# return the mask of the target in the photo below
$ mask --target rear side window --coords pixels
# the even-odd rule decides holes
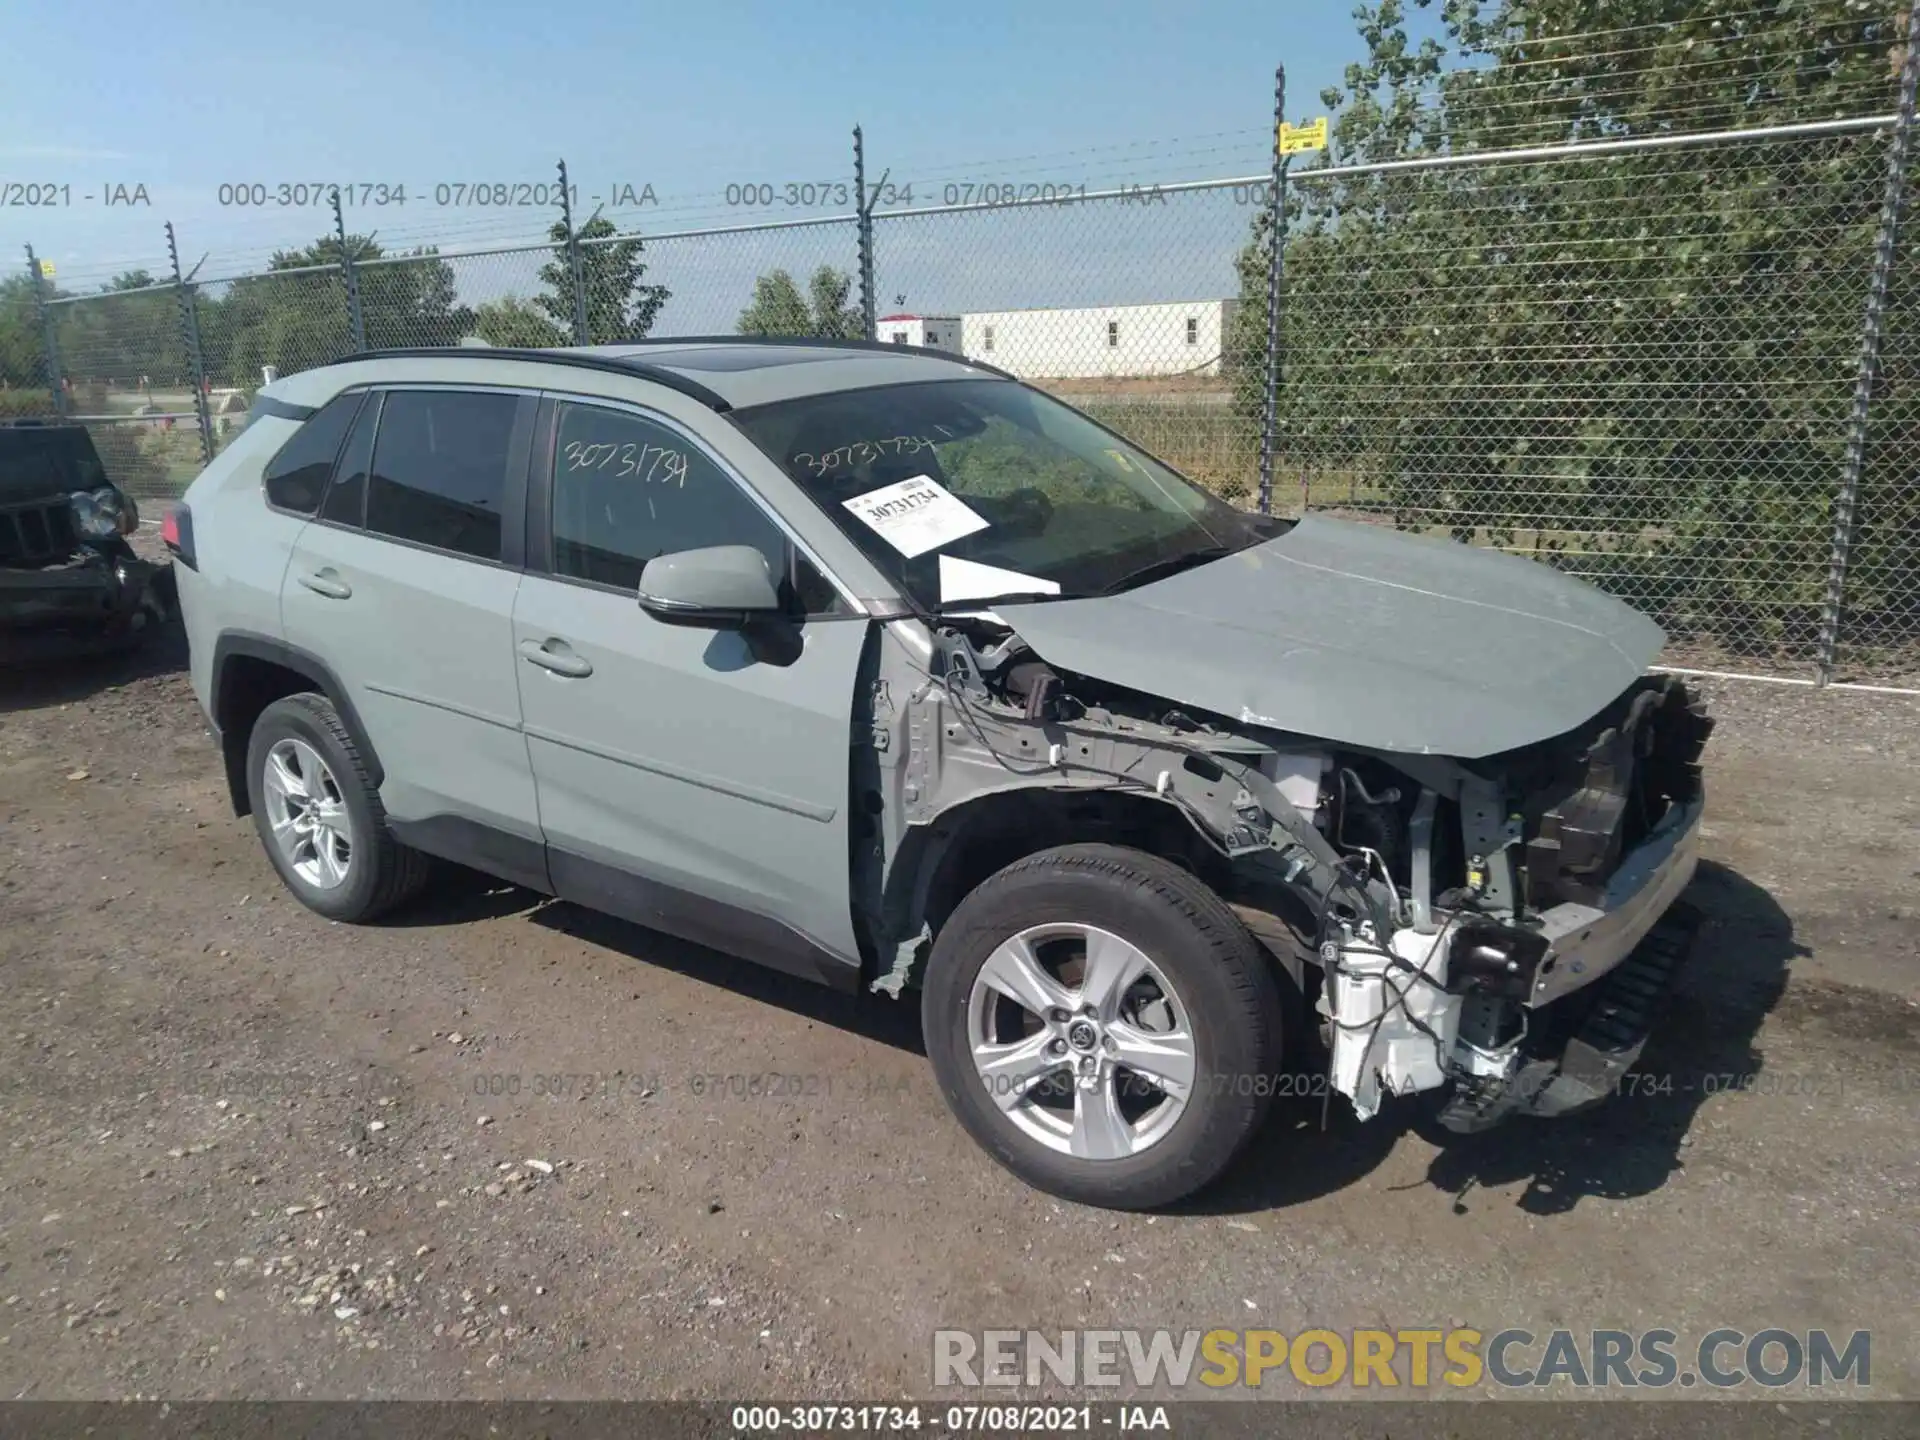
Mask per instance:
[[[381,397],[376,393],[361,410],[337,465],[319,512],[320,519],[356,527],[363,525],[367,479],[370,472],[376,427],[381,408]]]
[[[365,395],[357,392],[336,397],[311,418],[282,447],[267,466],[263,478],[267,498],[275,507],[311,516],[320,504],[337,456]]]
[[[499,560],[509,456],[518,400],[514,395],[450,391],[394,391],[385,396],[367,487],[365,521],[367,530],[430,547],[490,560]]]

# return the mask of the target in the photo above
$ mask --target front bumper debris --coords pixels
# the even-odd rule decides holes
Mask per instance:
[[[87,549],[62,563],[29,569],[0,568],[0,663],[23,663],[95,653],[132,642],[164,614],[152,590],[159,566],[131,555],[117,556]]]
[[[1455,1087],[1448,1124],[1463,1130],[1483,1129],[1511,1113],[1565,1114],[1603,1098],[1644,1045],[1654,1007],[1692,938],[1692,910],[1677,902],[1697,869],[1703,798],[1697,789],[1690,800],[1672,806],[1620,863],[1589,903],[1566,901],[1516,926],[1458,911],[1443,923],[1396,929],[1382,948],[1370,927],[1349,928],[1322,952],[1330,971],[1323,1006],[1333,1025],[1332,1087],[1349,1096],[1360,1119],[1376,1114],[1385,1096]],[[1589,1015],[1600,1028],[1573,1033]]]
[[[1537,1009],[1598,981],[1625,960],[1688,886],[1697,867],[1703,799],[1673,807],[1641,844],[1622,861],[1592,906],[1568,901],[1540,913],[1539,932],[1550,942],[1527,1003]]]
[[[1638,1059],[1663,1011],[1674,981],[1690,955],[1702,918],[1692,906],[1681,902],[1666,911],[1593,993],[1590,1005],[1580,1006],[1578,999],[1562,1002],[1568,1012],[1544,1029],[1540,1053],[1525,1059],[1510,1078],[1488,1086],[1459,1082],[1439,1116],[1442,1126],[1459,1133],[1477,1133],[1516,1113],[1551,1118],[1570,1115],[1599,1104],[1617,1091],[1622,1078]]]

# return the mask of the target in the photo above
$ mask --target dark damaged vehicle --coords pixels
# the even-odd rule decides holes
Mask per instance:
[[[919,995],[929,1056],[954,1113],[986,1150],[1031,1183],[1093,1204],[1155,1206],[1197,1190],[1253,1140],[1276,1093],[1341,1094],[1366,1118],[1392,1094],[1435,1092],[1456,1131],[1594,1104],[1639,1053],[1689,937],[1680,895],[1695,868],[1708,717],[1678,679],[1647,674],[1663,633],[1631,608],[1551,569],[1497,553],[1335,520],[1266,518],[1232,508],[1077,411],[989,367],[901,347],[727,339],[551,351],[387,351],[282,379],[261,391],[251,423],[168,518],[198,693],[223,747],[232,796],[295,896],[324,916],[368,921],[417,890],[434,855],[845,989]]]
[[[18,663],[86,654],[135,642],[166,616],[167,570],[137,556],[125,539],[139,523],[137,504],[109,480],[88,432],[80,425],[19,422],[0,425],[0,662]]]

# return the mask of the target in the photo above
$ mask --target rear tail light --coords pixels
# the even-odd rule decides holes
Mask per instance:
[[[160,531],[161,539],[170,553],[189,569],[197,569],[191,511],[183,502],[169,507],[162,521]]]

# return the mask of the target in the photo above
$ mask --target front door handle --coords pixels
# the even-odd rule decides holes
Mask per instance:
[[[555,674],[570,678],[583,678],[593,674],[593,667],[589,661],[571,650],[562,639],[553,638],[543,642],[529,639],[519,642],[518,649],[523,659]]]
[[[332,599],[346,599],[352,595],[351,586],[339,578],[337,573],[329,566],[318,571],[302,574],[297,577],[300,584],[322,597]]]

